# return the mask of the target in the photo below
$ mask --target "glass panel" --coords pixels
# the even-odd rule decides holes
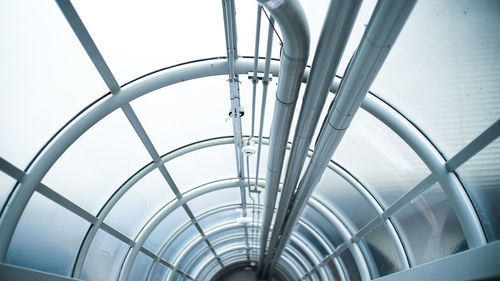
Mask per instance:
[[[372,277],[374,278],[383,276],[399,271],[403,269],[402,264],[400,259],[394,242],[391,238],[391,236],[384,225],[380,225],[373,230],[367,235],[364,238],[361,242],[365,243],[365,250],[367,247],[377,267],[378,271],[378,275]]]
[[[151,161],[150,157],[123,113],[119,111],[115,111],[91,128],[76,141],[57,161],[44,178],[43,182],[56,191],[93,214],[97,214],[100,209],[115,191],[120,186],[132,175],[143,166]]]
[[[156,253],[160,250],[164,243],[169,240],[174,233],[183,225],[188,222],[190,222],[189,218],[182,207],[179,207],[169,214],[152,232],[146,240],[144,244],[144,247]]]
[[[300,224],[298,224],[295,230],[295,231],[301,235],[297,235],[307,241],[306,245],[312,245],[323,257],[331,253],[323,246],[321,242],[314,238],[316,237]]]
[[[313,258],[306,254],[302,248],[303,247],[298,246],[292,239],[290,239],[286,247],[286,249],[296,254],[295,255],[300,259],[300,264],[302,264],[307,270],[308,272],[311,268],[311,265],[315,265],[315,263],[313,260]]]
[[[334,278],[334,280],[341,280],[341,277],[339,276],[343,276],[343,273],[338,271],[338,270],[333,261],[329,261],[326,266],[331,273]]]
[[[214,257],[213,253],[209,250],[207,250],[201,257],[193,262],[191,268],[185,273],[191,274],[191,276],[196,278],[196,274],[200,273],[201,274],[197,277],[202,277],[203,273],[204,272],[199,272],[208,269],[206,268],[220,267],[219,263],[217,261]],[[200,280],[204,280],[203,278],[199,278],[197,279]],[[200,267],[203,265],[205,267]]]
[[[236,26],[238,34],[238,53],[242,56],[254,56],[256,24],[257,14],[257,3],[250,1],[235,1],[236,17]],[[269,21],[262,12],[261,21],[259,56],[266,56],[267,37],[268,25]],[[280,58],[280,47],[279,40],[274,34],[273,43],[273,47],[272,58]],[[274,27],[278,28],[277,23]]]
[[[164,281],[167,276],[167,275],[171,270],[167,267],[164,265],[160,263],[159,262],[157,266],[151,280],[154,281]]]
[[[187,203],[194,215],[197,216],[207,211],[221,206],[241,203],[240,187],[236,188],[227,188],[207,193],[197,197],[191,200]]]
[[[293,255],[291,255],[289,251],[285,247],[285,252],[284,250],[282,256],[288,259],[295,267],[298,271],[298,276],[303,276],[305,273],[305,271],[302,265],[297,261]]]
[[[210,138],[233,135],[231,120],[226,121],[230,107],[229,88],[226,76],[214,76],[171,85],[130,102],[159,153],[163,154],[187,144]]]
[[[341,259],[344,265],[347,272],[347,274],[351,281],[361,281],[360,273],[350,250],[346,250],[340,255],[340,259]]]
[[[175,3],[168,3],[160,1],[147,1],[139,5],[133,2],[111,1],[104,3],[100,1],[75,1],[74,5],[106,61],[120,83],[124,83],[141,75],[160,68],[179,63],[196,59],[226,55],[222,9],[220,3],[215,4],[209,1],[201,1],[195,5],[182,1]],[[193,20],[204,24],[193,24]],[[199,48],[202,41],[203,47]],[[119,7],[119,13],[116,12]]]
[[[197,229],[192,225],[185,230],[169,245],[167,249],[162,256],[163,259],[170,263],[174,262],[184,249],[193,241],[201,237]]]
[[[500,96],[497,92],[500,88],[500,63],[500,41],[498,35],[500,31],[500,9],[497,1],[479,1],[475,2],[465,1],[445,0],[441,1],[419,1],[415,6],[407,22],[374,83],[373,88],[417,124],[447,157],[451,157],[500,117]]]
[[[456,216],[439,184],[435,185],[397,212],[394,216],[401,226],[402,231],[410,245],[408,245],[408,252],[413,265],[418,265],[468,249],[463,232]]]
[[[497,202],[500,202],[500,140],[497,139],[458,169],[458,174],[463,181],[480,217],[489,242],[500,239],[500,204]]]
[[[242,246],[246,246],[245,239],[241,237],[237,237],[226,241],[217,243],[218,242],[214,242],[213,247],[217,254],[218,252],[218,254],[223,250],[229,248],[227,247]],[[246,251],[245,249],[245,253],[246,255]]]
[[[375,217],[377,216],[377,212],[368,202],[354,187],[333,171],[327,168],[324,173],[314,191],[313,196],[318,193],[320,200],[328,205],[336,206],[336,208],[343,213],[345,218],[348,218],[359,230],[368,223]]]
[[[241,217],[241,209],[231,209],[229,210],[221,211],[198,220],[198,222],[200,225],[202,229],[211,229],[219,225],[224,224],[230,222],[236,222],[236,218]]]
[[[0,210],[2,210],[4,205],[5,204],[8,197],[17,181],[12,178],[6,174],[2,171],[0,171]]]
[[[308,206],[307,205],[301,217],[317,230],[318,230],[320,235],[326,238],[326,239],[332,246],[336,247],[340,245],[340,244],[344,242],[337,230],[325,217],[313,209]]]
[[[117,203],[105,219],[105,222],[112,226],[119,231],[131,238],[134,238],[146,223],[160,208],[176,197],[159,171],[155,169],[139,181],[130,189],[125,194]]]
[[[176,272],[175,271],[174,276],[172,280],[175,281],[179,281],[183,280],[183,277],[180,273]]]
[[[118,276],[124,258],[129,248],[129,246],[106,232],[99,230],[98,231],[92,242],[83,266],[81,278],[84,280],[93,281],[117,280]]]
[[[0,1],[0,37],[2,41],[0,49],[0,90],[1,94],[0,117],[0,155],[21,169],[25,167],[40,148],[64,123],[88,104],[108,91],[104,83],[54,1]]]
[[[179,189],[183,192],[195,187],[217,180],[237,177],[234,145],[226,145],[206,148],[201,150],[195,151],[172,160],[166,163],[166,168],[168,169]]]
[[[391,204],[418,183],[423,178],[430,173],[425,165],[416,154],[401,138],[382,123],[363,110],[359,110],[346,133],[332,159],[337,162],[356,177],[366,186],[370,186],[372,191],[376,194],[380,194],[381,200],[388,204]]]
[[[131,269],[130,274],[129,280],[139,281],[144,280],[146,280],[147,275],[149,271],[153,261],[150,257],[146,255],[141,252],[139,252],[137,256]]]
[[[199,241],[199,243],[193,248],[188,253],[182,261],[181,261],[179,266],[177,267],[182,270],[186,270],[188,265],[190,264],[195,257],[203,251],[209,251],[207,244],[203,241]]]
[[[88,223],[79,217],[70,212],[39,194],[35,193],[27,205],[17,226],[9,246],[6,258],[6,263],[12,264],[65,276],[69,276],[73,270],[73,266],[83,238],[89,227]]]
[[[237,229],[233,229],[221,232],[218,233],[210,236],[210,241],[215,241],[219,240],[223,237],[226,237],[240,235],[244,235],[244,229],[242,228],[235,228]],[[210,231],[205,231],[208,232]]]

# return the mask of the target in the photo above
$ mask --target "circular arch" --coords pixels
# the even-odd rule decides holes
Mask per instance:
[[[141,80],[123,88],[119,93],[104,100],[81,118],[74,123],[55,140],[34,164],[18,188],[16,188],[6,206],[4,213],[0,220],[0,227],[4,230],[0,234],[0,260],[4,260],[12,236],[18,221],[25,207],[41,180],[55,162],[74,141],[92,126],[108,114],[122,106],[127,105],[130,101],[159,88],[184,81],[209,76],[227,74],[227,61],[223,59],[208,60],[190,65],[184,65],[153,74]],[[470,247],[484,245],[486,241],[482,228],[476,213],[464,189],[454,173],[448,173],[445,167],[445,159],[427,138],[407,119],[388,104],[370,94],[362,105],[365,109],[380,120],[400,136],[419,156],[437,178],[456,213]],[[250,60],[240,59],[235,62],[235,69],[239,74],[246,73],[253,67]],[[277,63],[272,63],[271,72],[277,76]],[[259,64],[259,71],[263,67]],[[335,82],[332,90],[335,91]]]

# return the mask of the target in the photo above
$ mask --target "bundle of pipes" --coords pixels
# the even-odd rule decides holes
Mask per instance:
[[[300,215],[319,180],[382,65],[411,11],[416,0],[380,0],[377,4],[360,44],[347,69],[336,96],[321,129],[312,158],[294,194],[295,189],[322,109],[328,92],[360,6],[360,1],[340,0],[332,0],[322,30],[306,89],[284,181],[283,189],[269,245],[266,247],[268,235],[272,221],[287,140],[298,90],[295,86],[303,77],[295,75],[303,71],[302,65],[288,65],[288,53],[283,52],[279,76],[277,97],[271,132],[271,145],[269,154],[261,244],[260,261],[260,277],[270,278],[294,228]],[[309,37],[306,23],[299,4],[295,1],[272,1],[261,1],[262,5],[270,11],[282,28],[284,36],[284,51],[288,45],[303,47],[302,54],[306,53]],[[356,260],[359,267],[363,261]],[[370,279],[370,276],[362,276],[363,279]],[[297,44],[297,40],[304,40],[301,44]]]

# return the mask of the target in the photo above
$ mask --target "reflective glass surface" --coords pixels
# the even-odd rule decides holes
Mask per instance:
[[[497,139],[471,159],[458,169],[458,173],[464,184],[475,206],[484,227],[488,240],[492,241],[500,239],[500,204],[497,202],[500,202],[500,140]]]
[[[96,281],[117,280],[123,260],[129,248],[129,246],[106,232],[99,230],[94,238],[90,247],[84,263],[81,276],[83,280]]]
[[[17,226],[8,250],[5,262],[11,264],[35,269],[65,276],[69,276],[72,272],[74,263],[82,241],[89,226],[87,222],[70,212],[39,194],[35,193],[26,208]]]
[[[410,204],[404,207],[394,215],[395,218],[401,226],[402,231],[409,243],[408,247],[409,257],[414,265],[418,265],[424,263],[468,249],[463,232],[458,222],[458,220],[439,184],[435,185],[418,197],[413,200]]]

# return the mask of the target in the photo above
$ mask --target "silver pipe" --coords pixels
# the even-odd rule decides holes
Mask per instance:
[[[238,177],[240,180],[240,190],[243,213],[241,214],[246,217],[246,194],[243,181],[244,179],[244,173],[242,147],[242,130],[240,112],[240,99],[239,80],[238,76],[235,72],[234,67],[235,61],[238,56],[237,51],[237,38],[235,18],[234,0],[222,0],[224,22],[228,64],[229,72],[230,102],[231,100],[231,113],[233,128],[237,171]]]
[[[332,83],[335,74],[349,37],[353,26],[361,5],[361,0],[339,0],[331,2],[324,22],[303,98],[303,103],[296,128],[292,147],[282,190],[281,197],[268,250],[268,254],[265,259],[264,264],[264,272],[267,270],[272,254],[273,249],[277,246],[279,234],[280,234],[292,196],[299,179],[311,142],[313,135]]]
[[[276,267],[276,261],[280,256],[300,215],[327,166],[346,130],[363,100],[410,13],[416,0],[381,0],[377,4],[361,42],[346,71],[344,78],[341,83],[338,93],[334,100],[317,141],[313,155],[304,175],[300,181],[287,221],[276,251],[275,257],[272,261],[269,277]],[[367,276],[361,272],[362,277],[369,278],[369,274]]]
[[[283,36],[283,47],[282,51],[278,85],[276,95],[276,100],[273,119],[271,127],[266,181],[263,222],[260,251],[260,263],[262,269],[266,247],[267,238],[269,233],[283,165],[287,142],[297,98],[301,83],[309,52],[309,31],[307,22],[303,11],[298,1],[294,0],[285,1],[283,0],[258,0],[267,9],[280,25]]]
[[[254,136],[255,120],[255,116],[256,94],[256,88],[258,80],[257,76],[257,72],[259,56],[260,33],[261,21],[261,16],[262,8],[259,4],[258,7],[257,14],[256,33],[254,53],[254,64],[252,80],[252,112],[251,133],[246,144],[250,144],[250,142]]]

